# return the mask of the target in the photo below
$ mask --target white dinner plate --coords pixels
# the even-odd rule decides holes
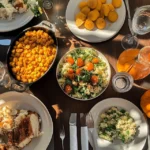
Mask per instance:
[[[69,28],[74,35],[83,40],[89,42],[93,43],[102,42],[108,40],[117,34],[122,27],[124,23],[126,14],[126,11],[124,1],[122,0],[122,6],[116,10],[119,16],[117,21],[114,23],[110,23],[109,21],[105,21],[107,22],[107,25],[105,29],[101,30],[100,30],[96,28],[94,30],[90,31],[84,28],[82,29],[80,29],[76,26],[75,21],[75,15],[79,12],[78,3],[84,0],[70,0],[67,7],[66,12],[66,21]],[[110,3],[113,1],[111,0],[107,0],[108,3]]]
[[[26,93],[9,92],[2,94],[0,96],[0,104],[2,104],[3,100],[6,102],[6,106],[7,105],[7,101],[9,106],[11,105],[13,108],[20,109],[24,109],[33,111],[37,112],[40,116],[42,121],[41,126],[41,130],[43,133],[44,134],[39,137],[35,138],[22,150],[46,150],[52,138],[53,132],[53,123],[50,115],[47,109],[43,103],[37,98],[34,96],[27,93]]]
[[[142,150],[146,142],[146,141],[148,134],[148,125],[146,119],[140,109],[132,103],[131,102],[121,98],[108,98],[96,104],[90,111],[93,117],[94,121],[94,132],[93,134],[96,150]],[[100,139],[98,136],[98,126],[100,119],[99,115],[104,112],[109,108],[113,106],[115,106],[119,108],[122,108],[129,112],[130,116],[135,120],[137,127],[138,125],[138,130],[137,134],[132,142],[128,144],[124,144],[120,141],[118,140],[117,142],[116,140],[112,143],[103,139]],[[91,143],[92,145],[92,142]]]
[[[31,21],[34,16],[33,12],[30,10],[29,10],[26,12],[21,14],[17,14],[14,16],[16,17],[11,20],[0,20],[0,32],[7,32],[12,31],[21,27],[25,25],[29,22]]]

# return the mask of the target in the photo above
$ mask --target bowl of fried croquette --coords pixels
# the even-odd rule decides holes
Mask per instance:
[[[105,0],[89,0],[85,1],[86,0],[82,1],[78,4],[79,11],[75,16],[75,23],[78,28],[82,27],[81,26],[88,30],[93,30],[95,27],[100,30],[106,29],[105,28],[107,24],[107,20],[111,23],[113,23],[117,21],[118,19],[118,15],[119,15],[116,10],[122,6],[122,0],[113,0],[111,1],[113,2],[109,3]]]

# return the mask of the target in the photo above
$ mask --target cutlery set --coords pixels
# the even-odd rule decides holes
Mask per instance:
[[[88,114],[80,113],[80,117],[79,122],[81,138],[81,149],[84,150],[89,150],[89,138],[91,142],[91,144],[94,150],[93,129],[94,131],[94,122],[92,117],[90,113]],[[78,150],[79,145],[77,136],[78,132],[78,118],[77,113],[71,113],[69,121],[69,125],[70,139],[70,150]],[[60,130],[60,138],[62,142],[62,150],[66,149],[64,147],[64,143],[65,133],[64,126],[62,126],[62,128]]]

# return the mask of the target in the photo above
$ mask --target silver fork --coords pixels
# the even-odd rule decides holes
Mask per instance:
[[[88,113],[86,116],[86,124],[91,135],[90,134],[92,141],[93,150],[95,150],[94,141],[93,135],[94,127],[94,121],[91,113]]]
[[[64,150],[64,143],[65,133],[64,126],[62,126],[62,129],[60,131],[60,136],[62,143],[62,150]]]

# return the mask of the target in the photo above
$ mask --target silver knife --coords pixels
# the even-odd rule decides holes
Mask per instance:
[[[0,45],[7,46],[9,46],[11,42],[11,40],[9,39],[0,39]]]
[[[77,114],[76,113],[72,113],[70,117],[69,123],[70,127],[70,150],[78,150],[77,133],[77,125],[76,127],[77,123]]]

